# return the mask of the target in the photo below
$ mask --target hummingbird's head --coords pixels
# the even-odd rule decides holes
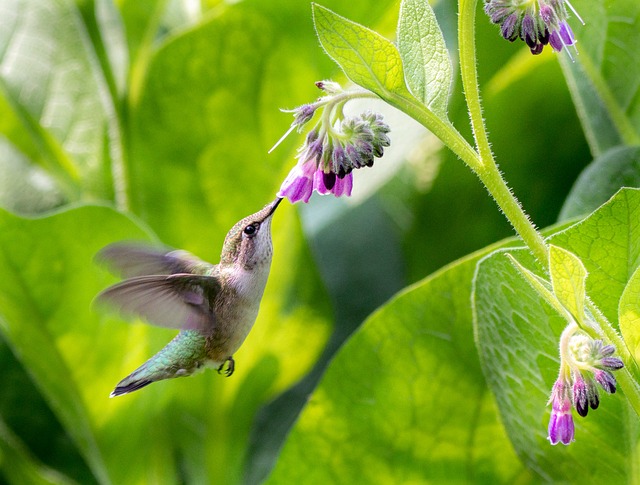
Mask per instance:
[[[250,269],[263,262],[270,262],[273,251],[271,237],[271,218],[282,199],[278,197],[258,212],[244,218],[235,224],[228,233],[225,239],[220,264],[229,264],[240,265],[246,269]]]

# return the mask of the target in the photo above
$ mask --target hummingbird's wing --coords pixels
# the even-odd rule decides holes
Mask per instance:
[[[167,275],[183,273],[200,274],[208,274],[214,266],[185,251],[179,250],[170,251],[165,248],[159,248],[141,244],[129,243],[114,243],[103,248],[96,257],[98,261],[107,265],[111,271],[125,278],[148,275]]]
[[[142,276],[131,278],[108,288],[99,294],[95,300],[100,304],[106,304],[117,309],[126,316],[139,316],[158,326],[180,329],[196,330],[206,333],[212,332],[216,324],[215,314],[212,306],[216,295],[220,289],[220,285],[215,277],[189,274],[175,274],[173,275],[162,275]]]

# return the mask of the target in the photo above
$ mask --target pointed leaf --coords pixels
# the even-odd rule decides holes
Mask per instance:
[[[514,266],[528,282],[541,298],[545,300],[547,304],[553,308],[568,322],[574,321],[571,314],[561,303],[551,290],[550,288],[550,284],[541,277],[537,275],[532,271],[526,268],[516,259],[510,254],[505,254]]]
[[[392,93],[410,96],[405,86],[402,61],[397,49],[389,40],[369,29],[338,15],[331,11],[317,4],[313,4],[314,25],[322,46],[330,57],[338,64],[352,81],[384,98],[387,93]]]
[[[451,64],[442,33],[434,13],[427,0],[404,0],[401,5],[398,27],[398,49],[403,62],[407,85],[412,94],[435,113],[446,118],[446,113],[452,74]]]
[[[562,305],[571,313],[576,321],[583,326],[586,324],[584,311],[585,299],[585,284],[587,275],[587,271],[581,261],[571,252],[554,245],[550,245],[549,250],[549,260],[551,279],[554,294]]]

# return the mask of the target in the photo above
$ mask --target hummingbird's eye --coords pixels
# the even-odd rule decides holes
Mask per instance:
[[[243,230],[244,235],[248,236],[249,237],[253,237],[257,232],[260,225],[259,223],[254,223],[245,227],[244,232]]]

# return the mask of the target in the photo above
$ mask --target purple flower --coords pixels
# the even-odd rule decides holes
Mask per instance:
[[[351,195],[353,184],[352,170],[367,166],[372,166],[376,157],[382,157],[384,147],[389,146],[390,142],[388,135],[389,127],[382,120],[382,115],[368,112],[356,117],[342,119],[331,127],[326,127],[321,124],[320,128],[314,128],[307,136],[305,143],[298,153],[298,163],[291,171],[281,186],[278,196],[288,198],[293,203],[300,201],[308,202],[314,190],[322,195],[331,194],[337,197]]]
[[[550,45],[556,51],[561,51],[563,47],[573,46],[577,41],[567,21],[568,17],[567,6],[571,9],[580,22],[584,23],[568,0],[532,0],[525,2],[518,0],[485,0],[485,11],[493,23],[500,26],[501,35],[506,39],[512,42],[519,38],[527,44],[533,54],[540,54],[546,44]]]
[[[565,445],[569,445],[574,439],[574,426],[572,412],[571,385],[563,378],[558,378],[553,387],[551,398],[552,410],[548,428],[548,438],[551,444],[555,445],[561,442]]]

